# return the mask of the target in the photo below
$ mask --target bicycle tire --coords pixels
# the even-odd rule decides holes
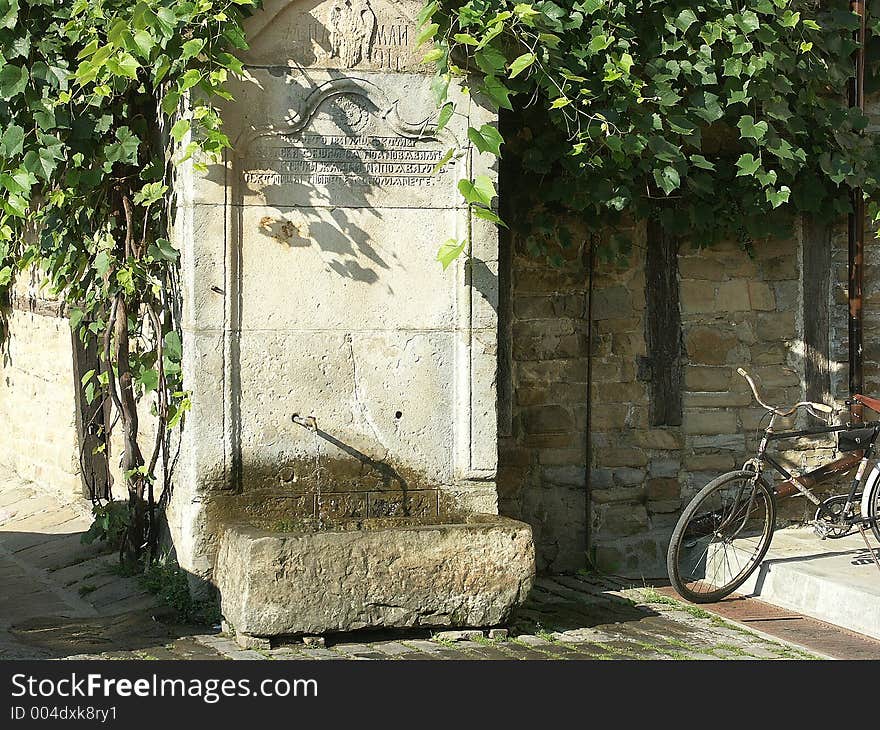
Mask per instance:
[[[747,502],[731,500],[730,513],[725,517],[722,491],[736,482],[747,484],[754,479],[754,472],[742,470],[725,473],[711,481],[698,492],[684,509],[672,533],[667,554],[667,569],[670,581],[680,596],[694,603],[712,603],[724,598],[745,582],[758,566],[768,550],[775,527],[776,508],[774,495],[763,479],[759,477],[756,483],[755,500],[754,504],[764,511],[762,521],[751,524],[753,511]],[[716,528],[724,528],[728,519],[732,530],[742,519],[742,526],[733,533],[729,540],[721,539],[719,543],[723,550],[723,566],[718,564],[719,575],[712,574],[712,580],[695,579],[700,561],[705,560],[703,567],[707,574],[712,560],[717,561],[718,548],[710,555],[711,541],[719,535]],[[730,554],[737,558],[737,568],[735,574],[731,568]],[[757,544],[753,546],[751,533],[759,529]],[[699,542],[708,537],[705,550],[700,553]],[[721,508],[712,510],[713,498],[721,502]],[[698,582],[709,588],[703,591],[692,588]],[[745,553],[744,567],[740,567],[740,553]],[[740,540],[740,545],[733,546],[733,539]],[[720,586],[716,581],[720,576],[724,579]],[[685,571],[683,565],[691,565]]]
[[[880,542],[880,526],[877,521],[880,520],[880,479],[876,479],[870,488],[871,492],[868,498],[868,516],[870,519],[870,527],[876,539]]]

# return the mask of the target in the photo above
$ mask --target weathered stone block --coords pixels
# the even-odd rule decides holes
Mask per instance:
[[[646,486],[646,493],[649,501],[659,501],[677,499],[681,493],[681,487],[678,478],[652,478],[647,481]]]
[[[783,282],[774,283],[773,288],[776,302],[776,309],[783,311],[792,311],[798,306],[800,285],[799,281],[787,281]]]
[[[514,339],[513,351],[516,359],[522,361],[583,357],[586,353],[586,336],[581,334],[572,334],[561,336],[548,336],[550,335]]]
[[[592,306],[592,319],[597,320],[632,316],[632,295],[624,286],[613,286],[594,291]]]
[[[634,433],[633,439],[636,444],[644,448],[668,450],[674,450],[682,447],[683,441],[681,434],[671,430],[652,429],[650,430],[639,430]]]
[[[648,518],[647,511],[644,505],[620,504],[609,504],[598,509],[599,524],[598,533],[605,536],[612,535],[624,536],[633,535],[648,528]]]
[[[754,401],[751,393],[743,392],[728,391],[726,392],[686,392],[683,397],[683,403],[685,408],[708,408],[715,407],[719,408],[740,407],[747,406]]]
[[[724,266],[719,262],[704,255],[696,256],[679,257],[679,270],[682,281],[689,279],[699,279],[715,281],[720,281],[724,279],[726,274]]]
[[[791,368],[769,367],[762,367],[758,368],[754,368],[749,372],[759,385],[759,388],[784,387],[798,387],[800,384],[800,377],[798,373]]]
[[[797,335],[795,323],[795,314],[792,310],[785,312],[759,313],[758,318],[757,333],[760,339],[767,341],[790,340],[795,339]]]
[[[752,363],[755,365],[780,365],[786,362],[787,355],[789,350],[784,344],[777,342],[763,342],[753,345],[750,349]]]
[[[599,320],[595,323],[596,329],[598,333],[603,334],[618,332],[634,332],[642,327],[642,320],[637,317],[627,317],[623,318],[614,318]]]
[[[732,368],[726,367],[712,367],[689,365],[685,367],[685,386],[688,391],[725,391],[729,389],[731,382]]]
[[[591,400],[593,404],[612,403],[632,403],[646,400],[646,388],[644,384],[636,382],[631,383],[621,383],[612,388],[600,384],[596,384],[593,389],[593,394]]]
[[[647,504],[647,509],[650,514],[662,514],[675,513],[681,510],[682,504],[682,500],[678,499],[671,499],[673,500],[657,501],[649,501]]]
[[[776,308],[776,299],[773,291],[767,283],[755,281],[748,281],[748,294],[751,309],[756,310],[768,311]]]
[[[696,449],[706,449],[729,450],[745,453],[745,436],[741,434],[722,434],[713,435],[695,435],[689,440],[692,447]]]
[[[526,432],[532,434],[543,434],[563,432],[570,430],[573,426],[572,416],[568,409],[557,405],[535,407],[525,409],[522,414],[523,424]]]
[[[734,333],[720,330],[716,327],[701,326],[693,326],[686,336],[686,347],[689,360],[693,363],[712,365],[721,365],[727,363],[731,354],[738,345],[738,339]]]
[[[789,255],[775,257],[762,261],[760,268],[763,275],[766,280],[775,280],[796,279],[798,275],[798,261],[794,251]]]
[[[582,435],[574,432],[566,432],[564,433],[549,433],[527,434],[523,437],[522,442],[524,446],[536,449],[543,449],[547,448],[556,449],[560,449],[575,448],[583,439]]]
[[[735,432],[737,428],[736,415],[730,412],[707,411],[709,412],[686,411],[684,415],[684,431],[688,434],[722,434]]]
[[[613,474],[615,482],[624,486],[630,486],[640,484],[644,481],[646,473],[643,469],[624,467],[614,469]]]
[[[677,476],[681,469],[681,460],[677,459],[652,459],[649,465],[649,475],[652,477],[670,477]]]
[[[404,522],[389,528],[303,533],[276,533],[243,525],[229,526],[222,535],[215,575],[221,594],[223,616],[240,633],[256,636],[314,634],[374,627],[473,627],[503,624],[513,607],[524,600],[531,586],[535,570],[533,538],[529,526],[500,516],[471,516],[466,523],[438,525],[408,525]]]
[[[542,481],[546,483],[561,486],[570,486],[575,487],[584,486],[586,479],[585,468],[578,466],[546,466],[541,469]]]
[[[553,296],[527,296],[523,295],[516,297],[514,304],[514,312],[517,317],[521,319],[548,319],[554,316],[553,307]]]
[[[683,279],[680,284],[680,300],[682,313],[687,314],[715,312],[715,284],[707,281]]]
[[[583,467],[586,463],[586,451],[583,447],[578,449],[545,449],[538,453],[538,460],[540,464],[551,466],[579,466]]]
[[[645,501],[646,493],[644,485],[633,487],[623,487],[619,486],[608,488],[599,488],[595,481],[592,483],[591,498],[592,502],[596,504],[606,504],[620,502],[632,503]]]
[[[734,469],[736,465],[736,461],[732,454],[699,454],[697,455],[690,455],[685,457],[685,468],[692,471],[707,471],[716,470],[720,472]]]
[[[612,338],[612,351],[615,355],[628,357],[640,355],[644,355],[646,351],[645,335],[641,332],[633,332],[631,333],[613,333]]]
[[[622,466],[635,467],[645,466],[648,460],[644,450],[637,448],[629,448],[619,447],[617,448],[608,448],[597,450],[595,457],[595,462],[597,466],[603,466],[618,467]]]
[[[746,311],[751,309],[751,304],[747,282],[739,280],[734,280],[719,284],[716,302],[716,306],[719,311],[724,311],[728,312],[737,311]]]
[[[563,359],[547,360],[539,362],[523,362],[518,365],[518,376],[522,381],[531,382],[551,382],[586,383],[587,363],[586,357],[576,359]],[[616,365],[616,372],[619,372],[620,365]]]

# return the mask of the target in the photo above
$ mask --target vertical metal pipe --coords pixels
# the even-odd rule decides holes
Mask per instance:
[[[863,196],[861,188],[854,188],[851,193],[851,212],[848,218],[848,288],[849,310],[848,330],[849,350],[849,391],[851,395],[864,392],[863,361],[863,300],[865,209]],[[860,16],[860,26],[857,32],[858,47],[854,55],[855,72],[850,84],[849,95],[849,105],[864,111],[864,81],[866,26],[865,0],[850,0],[850,10]],[[851,404],[852,420],[859,423],[862,419],[862,407],[858,404]]]
[[[592,567],[591,540],[591,418],[592,364],[593,340],[592,336],[593,326],[593,285],[596,235],[591,232],[589,240],[589,248],[587,257],[588,275],[587,308],[587,323],[588,327],[587,344],[586,403],[587,407],[585,427],[585,505],[584,509],[585,523],[585,547],[587,560]]]

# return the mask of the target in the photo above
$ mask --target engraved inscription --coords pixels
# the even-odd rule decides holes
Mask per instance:
[[[437,183],[437,176],[433,174],[435,166],[444,157],[440,147],[426,148],[424,141],[398,136],[305,134],[301,135],[281,135],[255,145],[249,156],[251,168],[244,172],[244,182],[250,185],[261,186],[306,183],[316,185],[346,184],[351,186],[432,187]]]

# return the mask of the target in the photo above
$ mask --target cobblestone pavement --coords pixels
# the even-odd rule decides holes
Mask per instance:
[[[263,649],[245,649],[215,628],[182,626],[131,578],[124,578],[113,571],[114,557],[79,541],[90,520],[77,506],[63,505],[7,472],[0,473],[0,659],[25,658],[283,660],[295,659],[492,660],[515,659],[566,660],[645,659],[810,659],[816,656],[789,643],[759,635],[695,607],[689,606],[649,588],[632,588],[596,575],[540,577],[526,604],[514,615],[505,638],[490,638],[477,631],[433,635],[429,632],[375,633],[329,637],[323,647],[295,641],[281,642]]]

